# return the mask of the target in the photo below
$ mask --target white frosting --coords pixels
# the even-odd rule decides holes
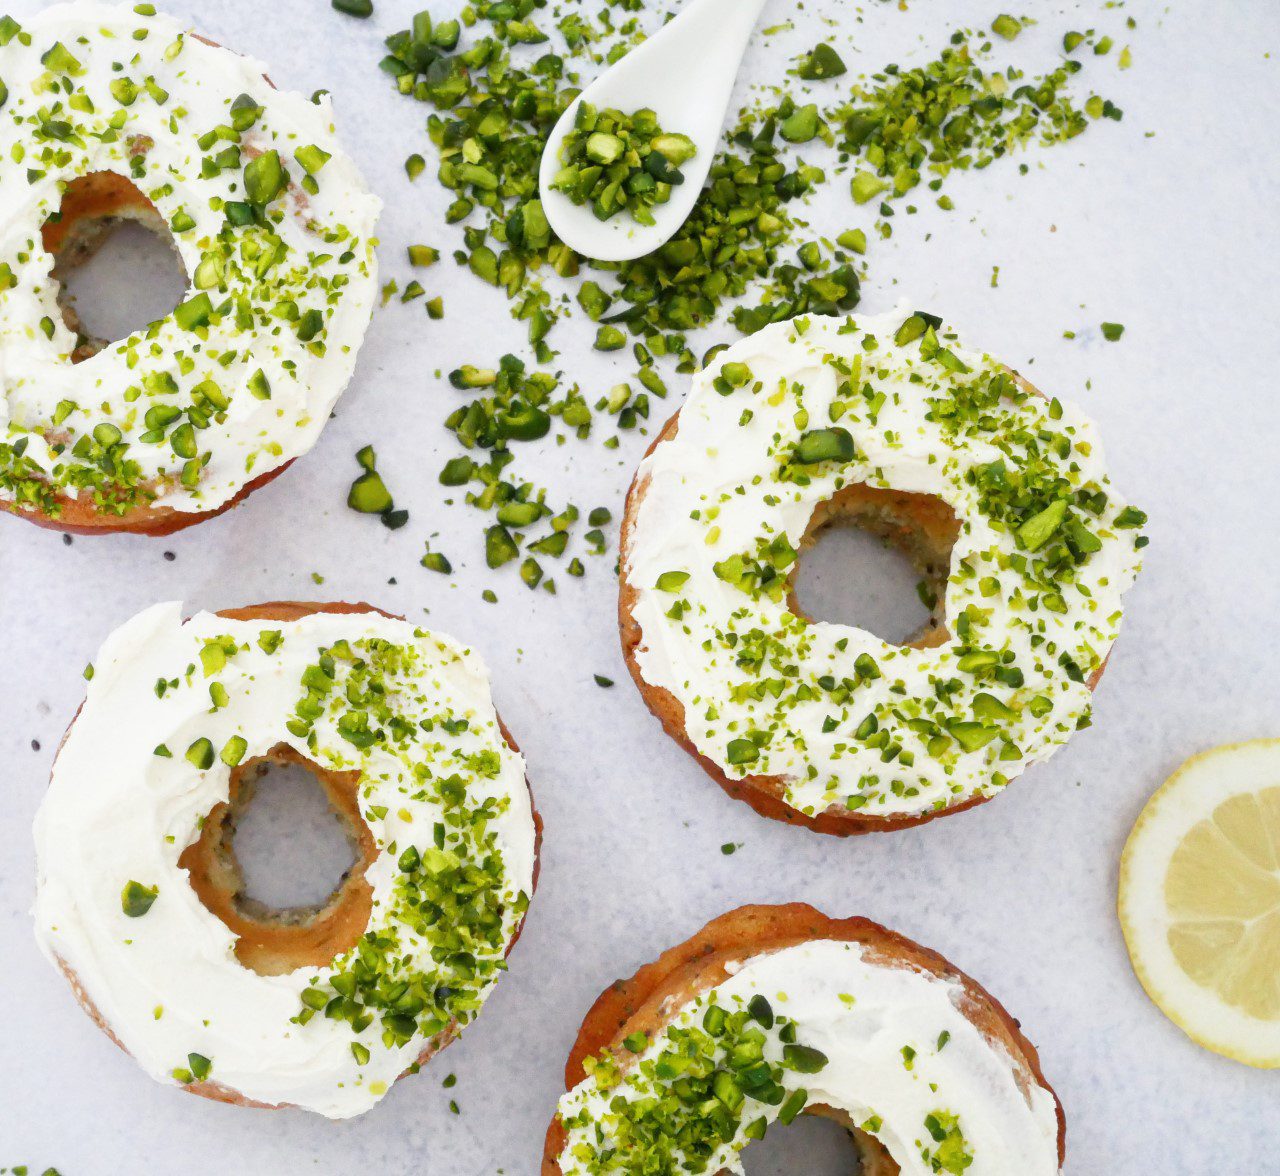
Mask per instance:
[[[224,505],[248,483],[311,449],[350,377],[374,304],[377,281],[372,235],[380,206],[337,141],[330,101],[272,89],[261,62],[201,42],[168,16],[140,16],[129,7],[78,0],[46,9],[0,49],[0,77],[9,95],[0,112],[0,182],[5,212],[0,232],[0,311],[0,498],[30,504],[33,483],[52,484],[66,494],[102,488],[100,426],[120,431],[114,460],[133,463],[128,480],[163,507],[203,513]],[[40,244],[40,226],[58,210],[67,181],[101,170],[130,176],[172,226],[174,242],[192,282],[184,301],[208,293],[213,310],[209,325],[190,331],[170,316],[74,366],[69,358],[78,341],[61,319],[51,257]],[[290,175],[291,187],[267,206],[270,231],[229,228],[223,202],[245,201],[244,164],[274,148]],[[196,427],[198,456],[209,456],[196,482],[171,440],[183,417],[148,437],[147,410],[194,407],[205,427]],[[231,103],[246,94],[264,111],[243,135],[224,134],[202,148],[200,138],[230,123]],[[331,156],[315,174],[316,192],[302,191],[305,171],[295,153],[312,145]],[[201,175],[208,159],[237,145],[242,157],[214,175]],[[41,63],[57,43],[78,63],[63,73]],[[268,241],[279,253],[261,275],[250,271],[262,262],[244,252]],[[322,313],[323,325],[310,341],[298,336],[308,311]],[[48,126],[69,127],[65,138],[50,137]],[[27,447],[17,458],[4,447],[23,441]],[[139,92],[123,106],[126,81]],[[271,396],[261,399],[260,370]],[[217,385],[211,401],[200,390]],[[78,441],[90,451],[72,454]]]
[[[987,1039],[962,1011],[964,993],[960,983],[903,967],[871,962],[859,944],[820,940],[747,959],[729,979],[693,1000],[628,1068],[628,1073],[663,1051],[672,1028],[699,1026],[710,1002],[730,1011],[745,1007],[754,996],[763,995],[777,1016],[795,1021],[797,1041],[824,1053],[829,1061],[819,1073],[783,1072],[786,1090],[806,1089],[809,1105],[824,1104],[847,1113],[856,1126],[874,1125],[874,1135],[908,1176],[934,1176],[935,1170],[921,1152],[938,1148],[924,1121],[938,1112],[955,1116],[972,1159],[965,1176],[1054,1176],[1058,1171],[1058,1124],[1054,1096],[1037,1084],[1026,1094],[1017,1082],[1017,1067],[1002,1045]],[[559,1164],[566,1175],[627,1170],[623,1167],[589,1167],[573,1157],[572,1149],[603,1127],[607,1139],[610,1101],[637,1096],[633,1082],[605,1090],[590,1077],[561,1098],[558,1110],[563,1121],[584,1113],[589,1126],[572,1126]],[[699,1170],[744,1172],[740,1151],[749,1143],[740,1133]],[[773,1123],[779,1108],[748,1100],[743,1122],[763,1116]],[[772,1038],[764,1056],[776,1064],[782,1050]],[[915,1050],[908,1065],[903,1049]]]
[[[295,1025],[304,989],[325,983],[346,959],[269,978],[242,966],[233,954],[235,935],[200,903],[177,859],[199,834],[201,819],[228,796],[230,769],[218,759],[203,772],[184,755],[195,739],[208,738],[216,750],[237,734],[246,741],[243,763],[283,743],[328,768],[361,770],[360,808],[381,852],[366,876],[374,892],[370,930],[400,935],[401,951],[428,974],[437,933],[419,934],[395,918],[399,858],[411,845],[426,857],[445,811],[433,790],[436,782],[455,774],[466,786],[460,812],[476,831],[468,862],[498,856],[502,927],[496,943],[477,939],[471,946],[486,971],[461,1019],[468,1022],[493,985],[533,884],[535,836],[523,761],[500,734],[485,669],[476,655],[451,641],[377,614],[317,614],[292,623],[231,621],[203,612],[184,624],[178,603],[153,606],[114,632],[100,652],[84,705],[60,752],[35,827],[38,862],[36,933],[46,955],[68,967],[113,1034],[153,1077],[172,1084],[192,1051],[212,1060],[211,1079],[259,1102],[296,1105],[339,1119],[371,1108],[431,1037],[420,1033],[403,1045],[384,1045],[378,1020],[358,1034],[348,1022],[319,1016]],[[344,639],[360,653],[377,638],[412,652],[412,672],[388,677],[390,706],[412,729],[403,747],[383,738],[362,752],[341,736],[337,722],[347,711],[341,658],[332,706],[315,721],[311,740],[287,729],[303,694],[300,678],[323,650]],[[233,636],[241,648],[210,678],[202,671],[201,650],[208,639]],[[122,890],[131,880],[160,890],[147,914],[129,918],[122,908]],[[279,630],[284,638],[270,655],[257,644],[259,633]],[[213,682],[227,689],[227,705],[210,709]],[[468,719],[467,730],[445,733],[445,720]],[[356,1062],[353,1040],[370,1051],[367,1064]],[[485,820],[476,816],[487,801],[495,812]],[[172,750],[171,759],[154,754],[160,743]],[[429,734],[418,725],[422,719],[436,720]],[[171,683],[158,698],[157,681]]]
[[[906,312],[874,318],[812,318],[774,325],[728,349],[695,378],[675,436],[658,444],[636,474],[642,493],[626,537],[623,577],[638,592],[633,614],[643,633],[636,660],[645,682],[668,691],[682,704],[689,739],[729,776],[783,776],[788,803],[810,815],[834,806],[880,815],[922,813],[992,792],[1066,741],[1089,711],[1088,676],[1100,666],[1119,628],[1122,594],[1138,572],[1137,531],[1107,477],[1095,426],[1075,409],[1026,393],[999,402],[984,419],[995,426],[952,434],[929,402],[1004,373],[991,357],[961,349],[949,336],[901,345],[893,341]],[[892,645],[855,626],[801,620],[789,611],[783,583],[815,509],[844,484],[861,483],[942,498],[961,520],[944,603],[950,643],[922,651]],[[1101,512],[1072,507],[1101,547],[1048,586],[1031,584],[1018,561],[1034,561],[1012,525],[993,514],[974,480],[995,462],[1004,461],[1010,482],[1022,476],[1031,458],[1015,431],[1031,437],[1048,471],[1076,493],[1087,487],[1108,495]],[[797,480],[791,458],[803,434],[835,426],[852,435],[854,458],[804,465]],[[724,577],[724,560],[754,557],[773,543],[782,553],[772,591],[753,594]],[[746,364],[753,381],[725,394],[715,386],[728,364]],[[1006,681],[964,659],[973,649],[993,652]],[[731,756],[730,743],[755,736],[756,759]],[[866,657],[873,658],[878,678],[860,673]],[[1070,448],[1066,455],[1053,451],[1051,437]]]

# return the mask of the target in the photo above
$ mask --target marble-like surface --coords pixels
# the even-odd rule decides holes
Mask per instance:
[[[725,797],[660,731],[625,676],[616,636],[611,558],[593,560],[583,582],[561,575],[555,598],[484,569],[479,514],[443,504],[436,474],[450,445],[441,422],[458,395],[435,373],[518,349],[524,337],[499,295],[450,263],[455,237],[439,227],[443,195],[428,174],[410,186],[400,164],[412,150],[432,156],[422,128],[427,109],[399,99],[376,70],[380,37],[405,25],[414,4],[383,0],[369,23],[337,16],[325,0],[170,0],[202,33],[265,58],[279,85],[334,91],[341,129],[388,206],[381,227],[385,273],[405,279],[404,244],[427,240],[446,252],[423,282],[447,301],[443,323],[396,303],[376,315],[354,384],[315,451],[233,514],[174,539],[75,541],[0,518],[0,618],[7,661],[1,680],[0,939],[5,1017],[0,1039],[0,1164],[56,1165],[65,1176],[156,1175],[210,1165],[246,1176],[292,1173],[532,1174],[580,1016],[601,988],[726,909],[747,901],[809,900],[832,913],[866,913],[936,948],[984,982],[1023,1022],[1068,1110],[1068,1174],[1274,1172],[1280,1167],[1276,1079],[1198,1050],[1150,1005],[1131,974],[1114,912],[1117,856],[1143,799],[1184,757],[1219,742],[1280,734],[1280,681],[1271,640],[1280,570],[1277,532],[1280,338],[1273,309],[1280,198],[1280,9],[1273,2],[1018,6],[1041,21],[1014,46],[1018,60],[1051,64],[1063,30],[1098,25],[1134,47],[1132,69],[1089,56],[1079,84],[1111,96],[1126,112],[1065,146],[953,181],[956,211],[898,215],[893,241],[873,246],[863,306],[874,312],[904,296],[943,315],[1052,393],[1080,400],[1101,423],[1116,481],[1151,514],[1149,559],[1098,698],[1094,726],[990,806],[913,832],[841,843],[778,826]],[[497,703],[522,745],[547,827],[542,884],[510,969],[478,1024],[422,1075],[399,1083],[377,1109],[353,1123],[224,1107],[152,1083],[85,1018],[32,942],[32,820],[56,745],[82,694],[81,670],[110,629],[155,599],[180,598],[196,609],[288,597],[368,600],[477,643],[494,671]],[[852,66],[867,71],[937,51],[955,23],[988,23],[1000,7],[971,0],[941,5],[774,0],[763,24],[794,18],[797,29],[758,42],[747,67],[753,79],[781,79],[784,58],[825,35],[853,36]],[[578,505],[618,507],[646,437],[630,434],[617,451],[570,442],[529,462]],[[370,441],[410,524],[395,534],[344,507],[356,449]],[[591,352],[585,323],[558,331],[563,369],[594,398],[626,373],[622,362]],[[752,1173],[808,1170],[809,1147],[831,1141],[807,1131],[747,1156]],[[871,224],[834,184],[808,210],[824,230]],[[821,590],[857,602],[858,570],[833,567]],[[456,566],[448,579],[418,567],[425,537]],[[1120,344],[1101,339],[1102,320],[1126,324]],[[7,0],[19,19],[40,7],[31,0]]]

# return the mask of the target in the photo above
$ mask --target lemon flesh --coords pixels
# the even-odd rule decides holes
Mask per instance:
[[[1135,971],[1152,1000],[1195,1041],[1226,1056],[1259,1067],[1280,1067],[1280,740],[1229,745],[1198,756],[1183,766],[1156,792],[1140,816],[1123,852],[1118,911]]]

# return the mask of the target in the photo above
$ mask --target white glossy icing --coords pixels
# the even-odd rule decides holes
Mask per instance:
[[[784,777],[788,802],[806,813],[848,808],[878,815],[922,813],[992,792],[1065,742],[1089,713],[1088,677],[1100,667],[1119,629],[1122,594],[1138,572],[1137,531],[1107,477],[1095,426],[1073,407],[1017,391],[988,412],[982,427],[952,433],[932,405],[1004,372],[995,359],[963,349],[948,335],[899,345],[893,340],[908,314],[901,310],[876,318],[812,318],[774,325],[728,349],[695,378],[675,436],[659,443],[636,475],[643,492],[626,538],[624,576],[638,594],[633,614],[643,633],[636,660],[645,682],[668,691],[683,705],[685,727],[696,748],[730,776],[764,775]],[[854,626],[802,620],[788,609],[785,580],[815,508],[843,485],[856,483],[938,496],[962,522],[944,602],[951,642],[933,649],[900,648]],[[976,482],[999,461],[1014,482],[1036,463],[1016,432],[1031,437],[1044,469],[1076,495],[1087,487],[1108,495],[1100,512],[1072,506],[1101,548],[1037,585],[1024,569],[1058,544],[1059,535],[1039,553],[1025,551],[1015,522],[998,517]],[[851,434],[855,457],[796,467],[791,458],[805,433],[834,426]],[[726,564],[737,557],[760,559],[773,579],[770,591],[743,590]],[[752,381],[723,395],[715,384],[730,364],[747,365]],[[758,754],[745,762],[729,745],[754,736]],[[974,649],[997,668],[969,669]]]
[[[377,281],[372,235],[380,205],[337,140],[330,101],[272,89],[261,62],[204,43],[166,15],[142,16],[129,7],[80,0],[48,8],[0,47],[0,76],[9,94],[0,111],[0,183],[5,209],[0,235],[0,295],[0,496],[27,504],[39,483],[69,494],[104,492],[111,501],[149,501],[184,512],[208,512],[228,502],[248,483],[311,449],[350,377],[373,307]],[[106,171],[130,177],[173,227],[173,240],[192,282],[185,300],[210,295],[209,325],[185,330],[174,314],[73,366],[70,356],[78,341],[61,319],[51,257],[42,247],[39,228],[59,209],[65,185],[79,176]],[[230,228],[224,204],[246,200],[244,168],[253,156],[275,149],[290,175],[290,188],[265,206],[269,228]],[[155,427],[155,408],[196,412],[195,453],[208,462],[181,481],[192,447],[172,439],[187,417]],[[117,431],[109,462],[127,463],[133,493],[112,489],[99,464]],[[241,135],[230,130],[231,105],[244,94],[263,111]],[[312,147],[330,155],[306,190],[298,150]],[[211,158],[237,149],[216,174],[204,174]],[[317,334],[309,334],[308,311],[322,315]]]
[[[848,1114],[855,1125],[871,1128],[906,1176],[936,1176],[927,1154],[937,1152],[938,1144],[925,1125],[931,1115],[955,1116],[970,1158],[964,1176],[1054,1176],[1058,1171],[1058,1123],[1053,1095],[1036,1084],[1027,1092],[1019,1084],[1017,1067],[1002,1045],[987,1039],[963,1011],[964,992],[959,983],[903,967],[870,961],[859,944],[819,940],[746,959],[726,981],[691,1001],[634,1061],[626,1063],[628,1075],[663,1052],[672,1029],[698,1027],[711,1002],[729,1011],[745,1008],[754,996],[765,996],[775,1015],[794,1021],[797,1041],[825,1054],[828,1062],[817,1074],[783,1070],[785,1090],[806,1089],[809,1104],[824,1104]],[[606,1091],[591,1077],[563,1096],[558,1109],[563,1121],[582,1115],[582,1125],[571,1126],[560,1162],[566,1176],[626,1171],[625,1167],[594,1166],[573,1156],[575,1145],[592,1142],[598,1129],[609,1139],[612,1099],[644,1097],[651,1087],[628,1080]],[[741,1131],[695,1171],[743,1173],[742,1150],[750,1144]],[[741,1117],[743,1125],[761,1116],[773,1123],[780,1108],[748,1099]],[[783,1048],[771,1037],[764,1057],[777,1065]]]
[[[242,763],[283,743],[328,768],[361,770],[360,808],[381,852],[367,874],[374,902],[369,931],[399,936],[399,949],[422,974],[432,974],[431,952],[441,935],[411,928],[397,915],[401,856],[412,845],[424,859],[433,852],[437,822],[450,821],[448,848],[474,864],[494,855],[499,863],[491,892],[502,905],[500,934],[470,944],[484,970],[468,994],[476,1001],[452,1010],[468,1022],[495,982],[533,883],[535,830],[521,756],[509,748],[498,728],[485,668],[476,655],[450,640],[376,614],[317,614],[292,623],[231,621],[203,612],[184,624],[178,603],[145,610],[114,633],[100,652],[84,705],[61,750],[35,828],[38,862],[36,932],[44,953],[68,967],[111,1031],[152,1077],[172,1084],[192,1051],[212,1060],[211,1079],[259,1102],[301,1106],[335,1118],[368,1110],[421,1051],[431,1034],[419,1031],[407,1043],[386,1045],[378,1019],[362,1031],[321,1014],[297,1025],[303,991],[326,984],[351,958],[351,952],[326,968],[306,967],[285,975],[263,976],[241,965],[233,954],[234,934],[202,905],[177,862],[212,807],[228,797],[230,768],[217,758],[203,771],[184,754],[201,737],[220,750],[236,735],[245,740]],[[337,683],[309,738],[285,725],[297,719],[304,671],[343,639],[368,661],[371,641],[410,651],[409,669],[386,675],[388,704],[408,729],[402,741],[382,737],[362,751],[342,736],[338,722],[355,707],[346,701],[347,662],[336,656]],[[147,914],[129,918],[122,908],[122,889],[131,881],[160,889]],[[207,640],[232,636],[240,649],[208,677],[200,654]],[[436,786],[455,775],[465,787],[463,802],[445,808]],[[258,635],[277,630],[284,636],[275,653],[264,652]],[[228,692],[225,706],[210,706],[215,683]],[[370,1051],[366,1064],[356,1061],[353,1041]],[[442,723],[466,719],[467,729],[447,732]]]

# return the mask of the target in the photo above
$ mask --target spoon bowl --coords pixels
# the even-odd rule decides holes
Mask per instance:
[[[732,92],[750,36],[767,0],[690,0],[678,15],[596,79],[566,110],[550,134],[542,155],[539,179],[541,200],[548,222],[560,240],[581,255],[605,262],[626,261],[651,253],[671,238],[688,218],[703,187],[717,151]],[[604,222],[596,217],[589,203],[577,205],[552,185],[562,166],[560,155],[565,137],[573,130],[579,105],[585,101],[598,109],[613,108],[630,113],[642,108],[653,109],[664,131],[689,136],[698,152],[681,167],[684,182],[673,188],[669,201],[651,207],[654,225],[639,225],[625,209]]]

